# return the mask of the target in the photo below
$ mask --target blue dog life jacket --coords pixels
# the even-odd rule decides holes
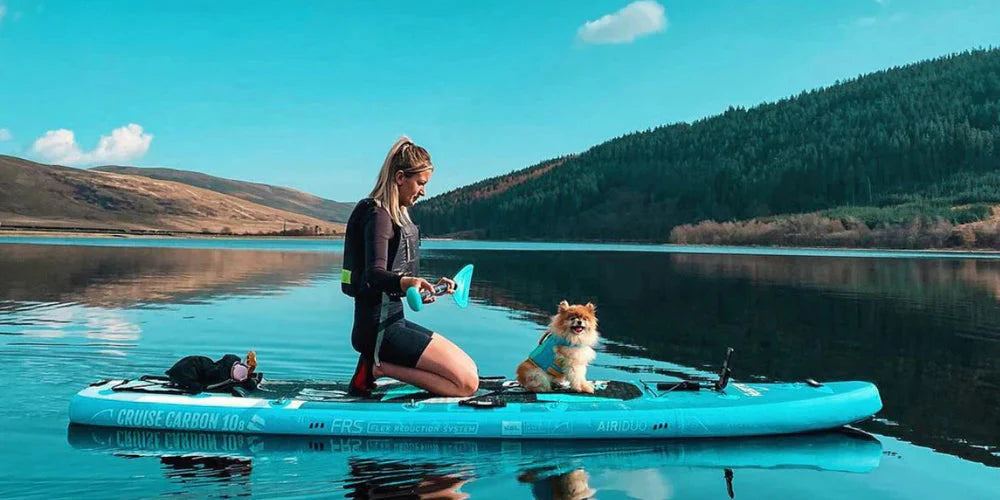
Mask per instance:
[[[528,360],[544,371],[554,376],[559,376],[563,375],[562,360],[556,360],[555,347],[560,346],[571,346],[572,344],[562,338],[547,331],[540,340],[538,345],[529,355]]]

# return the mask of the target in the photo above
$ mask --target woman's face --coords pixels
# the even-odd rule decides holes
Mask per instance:
[[[396,176],[396,180],[399,191],[399,202],[400,206],[407,207],[413,206],[420,197],[425,195],[425,185],[430,181],[433,170],[424,170],[424,171],[408,176],[401,171],[397,171]]]

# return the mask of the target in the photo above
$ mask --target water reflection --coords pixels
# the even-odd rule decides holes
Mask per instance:
[[[812,288],[838,294],[845,293],[849,296],[892,298],[901,306],[925,311],[927,307],[937,308],[931,312],[947,316],[955,313],[955,305],[961,310],[966,335],[1000,341],[1000,325],[992,322],[977,322],[980,311],[995,310],[1000,297],[1000,262],[969,259],[965,260],[953,259],[897,260],[790,257],[751,257],[727,255],[699,255],[673,254],[670,261],[677,272],[700,276],[715,276],[746,280],[759,285],[778,285]]]
[[[5,280],[0,290],[0,313],[25,313],[51,304],[114,308],[131,307],[145,304],[190,303],[228,296],[272,294],[285,287],[301,285],[338,271],[342,258],[340,253],[276,252],[244,250],[144,248],[83,247],[5,244],[0,247],[0,275]]]
[[[542,326],[560,299],[597,302],[604,340],[596,368],[626,379],[666,365],[717,370],[725,346],[736,346],[736,378],[773,380],[864,379],[878,383],[885,405],[880,421],[864,423],[866,429],[992,466],[1000,465],[996,408],[1000,407],[1000,348],[999,261],[812,258],[589,252],[526,252],[426,250],[423,261],[427,275],[450,275],[468,261],[477,264],[472,307],[462,311],[444,306],[424,313],[449,326],[459,344],[504,345],[507,351],[480,349],[480,363],[499,367],[515,342],[485,338],[470,318],[489,318],[494,332],[526,328],[524,322],[503,320],[504,315],[527,318]],[[56,247],[0,244],[0,359],[7,365],[15,402],[46,396],[29,408],[16,404],[1,415],[10,430],[43,425],[62,433],[66,399],[82,385],[103,376],[160,372],[184,354],[245,350],[248,344],[269,353],[268,366],[286,378],[309,376],[348,377],[356,358],[349,345],[350,301],[339,293],[340,253],[162,248]],[[538,480],[522,488],[558,489],[560,475],[584,470],[593,489],[656,483],[646,496],[660,497],[673,486],[660,470],[627,459],[627,454],[650,457],[644,444],[607,463],[616,473],[609,479],[590,455],[606,457],[615,450],[554,450],[558,457],[531,443],[507,444],[493,453],[488,443],[457,443],[454,453],[475,458],[447,462],[434,452],[421,478],[438,475],[440,485],[457,484],[459,493],[494,469]],[[233,452],[238,461],[227,474],[237,479],[272,474],[274,488],[287,484],[287,478],[274,470],[277,457],[290,468],[328,479],[338,493],[351,492],[346,458],[387,463],[377,447],[440,448],[441,444],[360,442],[344,445],[329,440],[313,443],[331,453],[305,453],[326,465],[313,469],[264,440],[262,455]],[[197,484],[223,465],[201,461],[186,480]],[[192,471],[175,460],[174,465],[160,464],[166,478],[169,471]],[[10,436],[29,443],[36,434],[14,430]],[[740,466],[727,459],[735,472],[734,489],[740,495]],[[706,465],[722,486],[725,469]],[[400,450],[392,460],[407,464],[410,456]],[[665,450],[652,463],[672,464]],[[22,461],[11,451],[8,464]],[[236,483],[234,495],[249,485]],[[755,450],[748,464],[763,455]]]
[[[369,499],[410,498],[415,499],[452,499],[456,500],[469,498],[469,495],[459,490],[472,478],[462,473],[448,473],[441,471],[441,467],[435,465],[409,461],[403,462],[392,462],[370,459],[362,459],[348,458],[349,476],[344,485],[348,491],[346,498]]]
[[[237,483],[249,488],[251,475],[274,475],[267,465],[293,459],[297,467],[293,474],[312,477],[347,466],[348,473],[336,482],[353,498],[467,498],[461,487],[483,477],[512,476],[520,483],[528,485],[535,498],[588,498],[599,492],[590,482],[593,472],[646,476],[639,484],[629,484],[627,489],[644,498],[661,497],[670,492],[669,467],[702,468],[719,470],[719,493],[733,488],[733,478],[742,469],[816,470],[866,474],[878,468],[882,455],[882,444],[871,435],[852,430],[793,436],[717,440],[613,441],[424,440],[400,438],[358,438],[291,436],[264,436],[87,427],[74,425],[68,428],[68,442],[76,449],[127,457],[149,457],[160,461],[168,478],[227,484]]]
[[[619,357],[650,358],[698,368],[714,368],[726,346],[736,347],[736,377],[746,379],[792,381],[806,378],[871,380],[879,386],[884,403],[883,420],[867,424],[867,428],[990,465],[1000,465],[1000,446],[996,413],[1000,398],[1000,314],[995,285],[1000,279],[1000,263],[991,261],[893,260],[632,253],[482,252],[448,252],[424,259],[430,274],[446,273],[464,261],[476,264],[475,299],[493,305],[522,311],[523,316],[542,324],[561,299],[597,304],[604,344],[600,364]],[[642,371],[640,366],[615,366],[626,371]]]
[[[543,468],[527,469],[516,478],[519,482],[531,484],[532,496],[538,500],[554,499],[579,500],[593,497],[598,491],[590,487],[590,475],[583,469],[578,469],[563,473],[551,474],[553,468]]]
[[[160,456],[159,460],[163,467],[164,474],[167,478],[185,482],[196,480],[203,478],[213,480],[245,484],[249,485],[248,481],[252,470],[252,460],[230,457],[186,456]],[[122,456],[129,457],[124,454]]]

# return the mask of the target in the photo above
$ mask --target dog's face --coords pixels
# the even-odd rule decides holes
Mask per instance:
[[[598,335],[596,309],[592,302],[585,305],[570,305],[565,300],[559,303],[558,313],[552,319],[550,329],[554,334],[558,335],[573,344],[584,345],[592,347],[596,344]]]

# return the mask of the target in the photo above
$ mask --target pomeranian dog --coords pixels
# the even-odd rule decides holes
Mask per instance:
[[[521,386],[530,391],[537,392],[551,392],[554,386],[567,386],[577,392],[594,393],[594,385],[586,380],[586,368],[595,358],[596,354],[593,348],[598,340],[596,309],[592,303],[570,305],[564,300],[558,305],[558,313],[552,317],[549,327],[527,359],[517,367],[517,379]]]

